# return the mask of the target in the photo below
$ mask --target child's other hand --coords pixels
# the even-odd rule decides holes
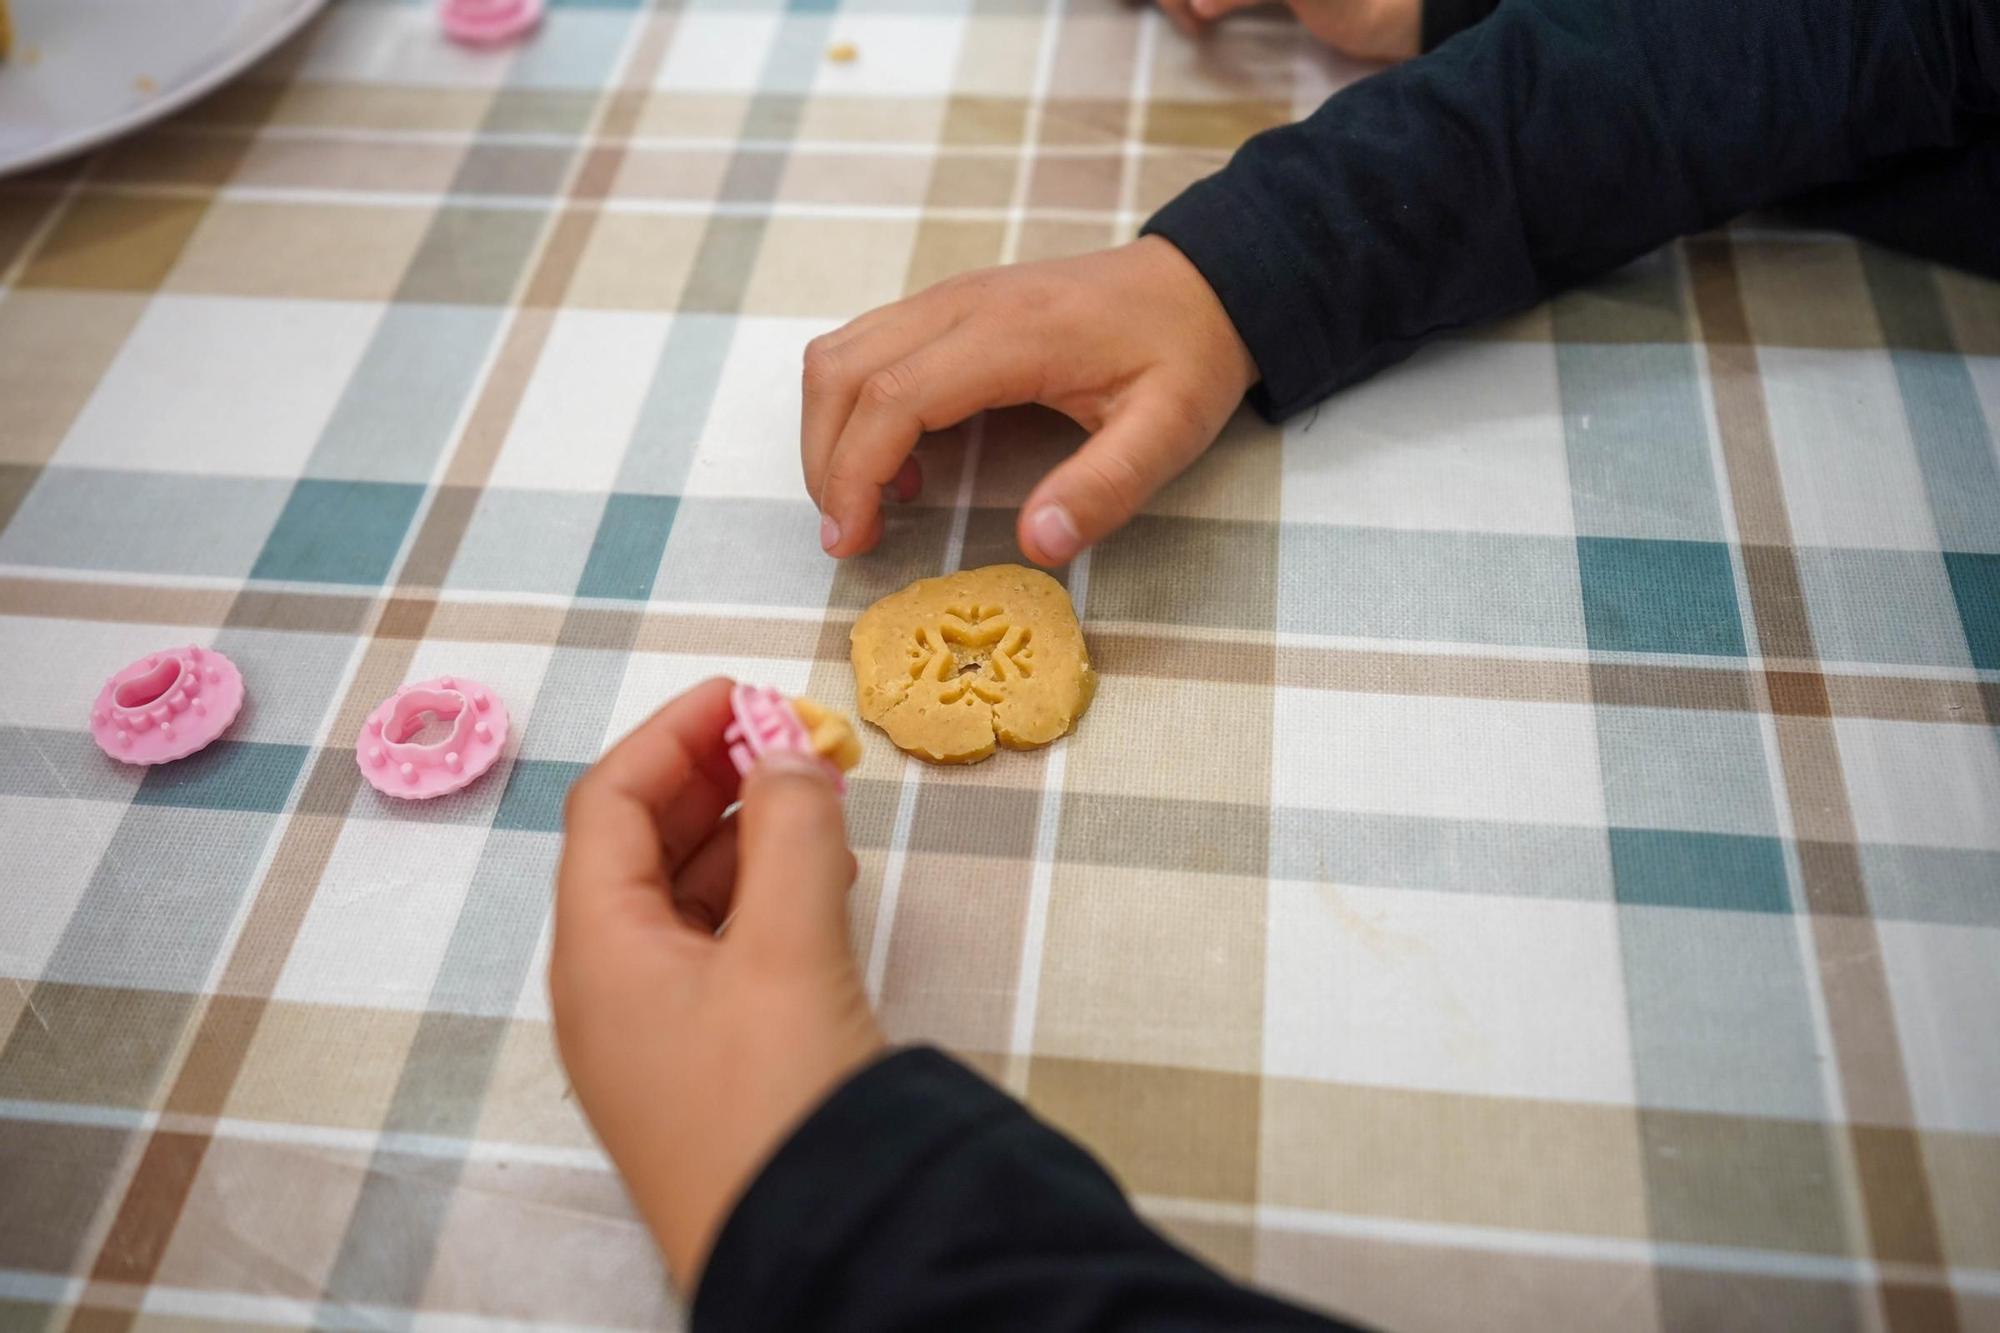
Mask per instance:
[[[740,790],[721,737],[729,718],[729,682],[717,679],[672,701],[613,749],[571,789],[558,880],[550,985],[558,1046],[581,1106],[618,1169],[684,1292],[690,1292],[724,1219],[763,1161],[820,1099],[883,1044],[849,949],[845,902],[855,871],[830,770],[810,759],[764,760],[740,786],[741,809],[722,818]]]
[[[943,429],[988,408],[1039,402],[1062,412],[1094,434],[1079,450],[1042,480],[1023,507],[1017,534],[1024,553],[1041,564],[1059,565],[1125,523],[1153,493],[1192,463],[1212,442],[1258,374],[1247,349],[1200,272],[1168,241],[1152,236],[1110,251],[969,273],[862,316],[807,346],[803,386],[802,452],[807,489],[823,512],[822,544],[834,556],[852,556],[874,548],[880,537],[882,488],[910,499],[922,485],[912,450],[923,431]]]
[[[1417,56],[1421,43],[1422,0],[1285,0],[1286,5],[1317,40],[1349,57],[1373,61],[1399,61]],[[1186,36],[1198,35],[1207,23],[1237,12],[1265,6],[1269,0],[1156,0],[1158,6]]]

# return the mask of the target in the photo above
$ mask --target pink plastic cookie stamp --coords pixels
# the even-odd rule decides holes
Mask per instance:
[[[439,20],[446,35],[461,44],[480,46],[499,45],[527,33],[539,23],[543,12],[543,0],[440,0]]]
[[[723,733],[730,759],[740,775],[747,776],[759,757],[774,750],[790,750],[818,756],[808,729],[788,699],[773,688],[738,683],[731,692],[733,720]],[[836,789],[845,792],[844,780],[836,775]]]
[[[121,762],[144,765],[167,763],[191,755],[212,743],[233,723],[246,695],[240,671],[221,653],[191,645],[152,654],[121,669],[105,682],[93,705],[90,724],[93,737],[107,754]]]
[[[378,790],[391,797],[415,800],[429,799],[463,789],[490,769],[502,753],[509,731],[508,713],[495,694],[480,683],[460,677],[443,676],[403,687],[371,712],[356,743],[356,759],[365,778]],[[442,739],[420,742],[413,739],[433,721],[450,724],[448,732]]]

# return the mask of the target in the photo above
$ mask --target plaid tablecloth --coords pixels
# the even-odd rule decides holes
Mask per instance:
[[[552,1052],[542,971],[562,793],[604,746],[676,690],[718,670],[851,704],[845,632],[858,608],[916,575],[1013,557],[1013,507],[1077,435],[1047,414],[1003,413],[928,444],[930,490],[865,561],[825,560],[796,465],[797,366],[807,337],[963,267],[1105,246],[1251,131],[1299,115],[1356,74],[1274,19],[1234,23],[1201,48],[1112,0],[692,0],[684,5],[558,4],[530,44],[488,56],[446,46],[424,6],[345,2],[242,82],[145,136],[0,189],[0,1327],[653,1327],[678,1318],[655,1258],[568,1096]],[[1096,706],[1069,742],[956,772],[920,768],[876,737],[849,806],[862,863],[853,935],[891,1034],[957,1050],[1098,1151],[1163,1227],[1230,1272],[1398,1329],[2000,1328],[2000,288],[1824,238],[1743,226],[1677,247],[1588,292],[1432,351],[1279,430],[1247,417],[1144,517],[1067,572],[1104,676]],[[517,722],[506,766],[460,797],[410,808],[361,784],[350,747],[365,710],[405,680],[447,671],[496,686]],[[147,773],[109,763],[83,728],[99,680],[145,651],[194,640],[242,665],[252,701],[225,744]]]

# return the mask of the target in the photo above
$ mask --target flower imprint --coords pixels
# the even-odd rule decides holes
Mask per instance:
[[[1062,736],[1088,705],[1095,681],[1079,626],[1062,586],[1044,573],[1017,566],[994,566],[919,582],[874,604],[857,622],[851,640],[862,717],[882,727],[900,748],[935,763],[970,763],[988,757],[996,747],[1035,748]]]
[[[1003,702],[1008,684],[1033,675],[1032,629],[1012,622],[1002,607],[969,605],[949,608],[935,624],[922,626],[911,654],[917,659],[911,673],[914,679],[929,679],[947,686],[939,695],[940,703],[957,703],[969,692],[991,705]]]

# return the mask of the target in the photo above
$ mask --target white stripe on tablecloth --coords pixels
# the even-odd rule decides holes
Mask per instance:
[[[922,771],[920,761],[905,758],[901,788],[874,919],[874,929],[865,970],[865,984],[872,1003],[880,1002]],[[1002,263],[1012,263],[1018,255],[1021,228],[1044,107],[1050,86],[1065,0],[1051,0],[1044,21],[1031,95],[1024,116],[1020,162],[1015,176],[1000,257]],[[984,440],[982,420],[969,433],[945,565],[946,570],[956,569],[962,554],[978,456],[976,445]],[[1048,772],[1058,780],[1061,772],[1059,746]],[[918,210],[926,216],[937,216],[934,210]]]
[[[891,936],[898,904],[922,771],[922,762],[906,756],[889,846],[874,916],[874,927],[865,963],[865,985],[871,1003],[879,1004],[885,979]],[[985,418],[982,413],[967,424],[951,525],[942,562],[942,570],[948,573],[960,568],[985,429]]]
[[[1053,74],[1054,62],[1067,0],[1050,0],[1045,13],[1031,93],[1024,115],[1020,158],[1012,188],[1000,257],[1002,264],[1017,260],[1021,233],[1033,168],[1039,152],[1038,142]]]
[[[1133,78],[1128,99],[1128,109],[1122,149],[1121,177],[1116,218],[1116,238],[1122,242],[1136,227],[1139,166],[1148,149],[1144,139],[1144,127],[1160,29],[1164,21],[1156,9],[1148,8],[1141,13]]]
[[[1020,952],[1020,964],[1005,1080],[1010,1089],[1018,1094],[1026,1092],[1027,1056],[1031,1051],[1038,1006],[1040,976],[1063,801],[1068,736],[1050,746],[1041,792],[1033,863]],[[1068,590],[1080,621],[1085,612],[1091,554],[1086,550],[1070,564]]]
[[[1390,1218],[1275,1205],[1254,1205],[1154,1196],[1133,1196],[1133,1206],[1146,1217],[1162,1222],[1182,1221],[1500,1253],[1817,1280],[1872,1282],[1880,1279],[1936,1282],[1942,1273],[1960,1291],[2000,1295],[2000,1270],[1967,1268],[1938,1269],[1929,1266],[1845,1256],[1588,1235]]]

